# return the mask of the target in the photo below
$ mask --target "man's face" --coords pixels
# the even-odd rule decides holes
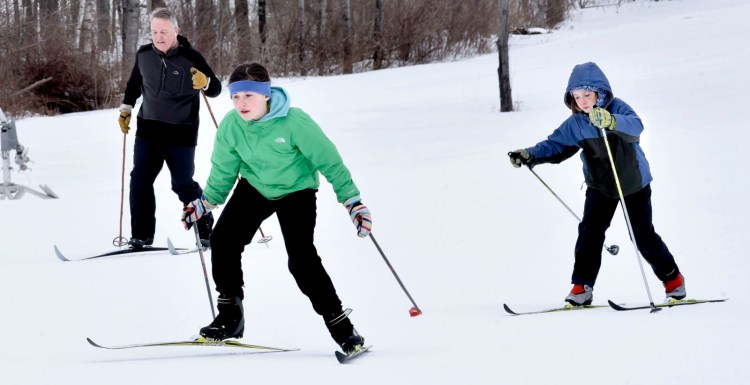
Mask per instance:
[[[177,45],[177,37],[179,29],[172,24],[171,20],[167,19],[156,18],[151,21],[151,36],[155,47],[161,52],[165,53]]]

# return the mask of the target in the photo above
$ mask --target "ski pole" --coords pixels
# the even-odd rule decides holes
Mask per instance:
[[[197,225],[193,225],[196,239],[196,246],[198,250],[202,266],[206,286],[209,300],[212,314],[213,318],[216,318],[209,282],[205,263],[202,244],[200,240],[200,236],[198,230]]]
[[[204,99],[204,101],[209,111],[211,117],[214,123],[216,128],[218,129],[218,124],[216,119],[213,113],[204,90],[201,90],[201,93]]]
[[[121,201],[120,205],[119,228],[119,236],[113,239],[113,245],[117,247],[121,247],[128,244],[128,240],[122,237],[122,231],[123,214],[124,198],[124,189],[125,171],[126,149],[126,140],[127,134],[123,132],[123,139],[122,162],[121,189]]]
[[[422,312],[417,305],[407,290],[391,264],[387,258],[379,245],[375,239],[372,232],[370,232],[369,236],[372,241],[387,265],[389,267],[395,278],[413,305],[409,312],[410,316],[414,317],[418,316],[422,314]]]
[[[213,113],[204,90],[201,90],[201,93],[204,99],[204,101],[209,111],[211,117],[215,125],[216,129],[218,129],[218,124],[216,119]],[[259,227],[260,232],[262,236],[262,238],[257,242],[260,243],[265,243],[268,248],[269,246],[267,243],[273,239],[273,237],[269,235],[270,236],[266,236],[263,231],[262,228]]]
[[[527,166],[529,170],[547,189],[580,223],[582,221],[580,217],[555,193],[542,179],[536,172],[534,172],[532,168]],[[608,246],[604,243],[604,249],[612,255],[617,255],[619,252],[619,246],[617,245]]]
[[[617,190],[629,233],[631,240],[636,252],[636,256],[647,293],[651,309],[651,314],[661,310],[661,308],[656,307],[652,298],[644,270],[639,249],[637,245],[628,212],[615,164],[614,160],[608,140],[606,130],[605,128],[601,128],[602,135],[608,155],[613,173]]]

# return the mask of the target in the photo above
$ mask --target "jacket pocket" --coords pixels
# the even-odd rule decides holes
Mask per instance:
[[[182,94],[185,86],[186,72],[184,69],[163,59],[163,69],[162,90],[168,94],[174,95],[178,95]]]

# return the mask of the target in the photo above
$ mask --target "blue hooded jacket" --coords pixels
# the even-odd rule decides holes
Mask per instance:
[[[631,107],[619,98],[614,97],[609,82],[597,64],[589,62],[575,66],[570,76],[564,97],[566,107],[570,106],[571,100],[570,91],[581,88],[601,90],[605,94],[605,98],[599,98],[600,107],[610,111],[616,122],[616,130],[607,132],[608,139],[624,196],[639,191],[652,181],[649,165],[639,144],[639,137],[644,128],[640,119]],[[590,122],[587,114],[579,111],[574,113],[567,119],[545,140],[526,150],[530,153],[532,165],[544,163],[559,163],[571,157],[581,149],[581,157],[585,179],[587,186],[598,191],[611,198],[619,198],[608,153],[600,130]]]

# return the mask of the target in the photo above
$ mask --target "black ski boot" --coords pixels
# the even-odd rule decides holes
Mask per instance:
[[[363,346],[365,340],[354,328],[348,317],[352,310],[351,309],[347,309],[339,313],[334,313],[324,316],[328,330],[333,338],[341,347],[344,353],[349,354],[357,350]]]
[[[210,340],[225,340],[231,338],[242,338],[244,331],[244,319],[242,301],[241,297],[227,297],[220,295],[217,301],[217,306],[219,313],[211,324],[200,329],[200,335]]]
[[[209,212],[198,220],[196,223],[198,230],[201,246],[206,249],[210,247],[210,235],[211,237],[214,221],[213,213]]]
[[[139,250],[153,245],[154,238],[150,236],[150,238],[143,239],[131,238],[128,244],[131,249]]]

